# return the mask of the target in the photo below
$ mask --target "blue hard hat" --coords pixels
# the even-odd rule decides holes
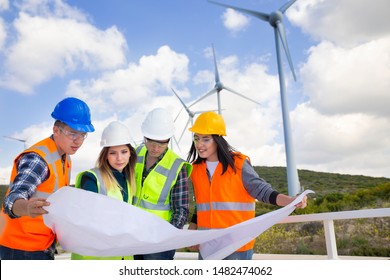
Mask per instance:
[[[85,132],[91,132],[95,131],[95,130],[91,122],[91,117],[89,108],[87,104],[83,101],[79,99],[72,97],[68,97],[59,102],[54,109],[51,115],[55,120],[58,120],[64,123],[73,129],[78,131]]]

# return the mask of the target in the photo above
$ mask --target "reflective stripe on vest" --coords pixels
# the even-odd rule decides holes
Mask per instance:
[[[255,199],[248,194],[242,182],[242,168],[247,157],[243,155],[234,157],[235,165],[237,170],[236,174],[230,166],[222,176],[222,164],[218,163],[211,181],[209,179],[207,173],[207,167],[204,161],[198,164],[193,164],[193,171],[191,177],[193,183],[197,209],[197,217],[198,229],[215,229],[226,228],[250,219],[255,216]],[[253,248],[254,240],[237,250],[238,251],[245,251]]]
[[[98,193],[102,194],[103,195],[107,195],[107,189],[102,178],[102,176],[99,168],[92,168],[90,172],[95,175],[95,176],[97,179],[97,183]]]
[[[20,250],[29,251],[40,251],[45,250],[52,245],[55,240],[55,235],[51,229],[45,226],[42,215],[34,218],[27,216],[13,219],[1,212],[6,225],[3,232],[0,236],[0,244],[7,247]],[[67,156],[64,163],[59,154],[54,140],[49,137],[37,143],[28,149],[24,151],[15,159],[11,176],[11,186],[18,173],[17,166],[20,158],[23,154],[33,152],[42,157],[49,169],[48,178],[38,186],[33,196],[42,197],[47,197],[52,193],[62,187],[69,185],[71,164],[70,157]]]
[[[36,146],[32,147],[41,151],[45,154],[45,159],[47,164],[53,166],[53,167],[55,174],[55,182],[54,186],[53,193],[58,190],[59,186],[59,184],[58,179],[59,181],[58,174],[61,174],[60,173],[57,166],[54,164],[59,158],[62,162],[62,158],[59,155],[57,150],[56,150],[52,152],[49,151],[48,147],[44,146]],[[51,193],[42,192],[38,190],[31,196],[34,197],[40,197],[47,198],[50,194]],[[70,182],[70,171],[68,175],[68,182]],[[70,159],[69,155],[66,156]]]
[[[229,202],[212,202],[210,206],[210,203],[203,203],[197,204],[197,211],[221,210],[238,211],[255,211],[255,203],[249,203]]]

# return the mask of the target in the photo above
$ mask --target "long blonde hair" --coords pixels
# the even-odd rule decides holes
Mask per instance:
[[[103,147],[96,162],[96,166],[100,171],[102,175],[103,184],[107,187],[107,191],[112,188],[117,187],[122,190],[122,188],[114,176],[111,169],[107,159],[108,152],[110,147]],[[131,144],[126,144],[130,151],[130,158],[128,163],[123,170],[126,178],[130,185],[130,192],[129,197],[135,195],[136,190],[135,173],[135,165],[137,160],[137,156],[136,152],[134,148]]]

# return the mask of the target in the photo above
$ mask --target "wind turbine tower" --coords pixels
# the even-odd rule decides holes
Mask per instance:
[[[233,9],[243,13],[248,14],[269,23],[273,27],[274,31],[279,79],[282,111],[284,134],[285,147],[287,167],[288,192],[291,197],[301,192],[302,188],[300,186],[293,147],[293,142],[291,134],[291,128],[289,116],[289,112],[286,94],[285,80],[281,54],[282,53],[281,44],[282,44],[287,57],[287,58],[294,80],[297,80],[288,47],[283,24],[283,16],[287,9],[297,1],[295,0],[291,0],[279,8],[279,9],[268,14],[262,12],[245,9],[220,3],[208,0],[209,2],[218,5]]]

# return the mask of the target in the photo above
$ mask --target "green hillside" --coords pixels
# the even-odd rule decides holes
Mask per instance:
[[[309,196],[308,205],[305,209],[296,209],[293,214],[306,214],[380,208],[390,208],[390,179],[328,173],[298,170],[300,182],[304,189],[312,189],[316,193]],[[365,219],[341,220],[334,221],[338,253],[340,255],[390,257],[390,217]],[[301,254],[326,255],[326,247],[322,222],[312,222],[310,223],[280,224],[272,227],[257,238],[254,249],[256,253],[279,254]],[[287,194],[286,168],[281,167],[254,167],[260,176],[270,183],[280,192]],[[256,215],[260,215],[278,208],[261,203],[257,203]]]
[[[349,175],[333,173],[318,172],[306,170],[298,170],[299,179],[302,187],[305,189],[310,189],[316,192],[317,195],[324,195],[332,192],[349,193],[361,189],[370,188],[386,182],[390,182],[390,178],[379,177],[381,178],[358,175]],[[285,167],[255,167],[256,172],[276,189],[280,192],[287,194],[287,176]]]
[[[390,201],[389,194],[390,178],[381,178],[357,175],[346,175],[342,174],[318,172],[305,170],[298,170],[301,185],[305,189],[313,190],[316,194],[310,195],[308,206],[305,210],[296,210],[296,214],[303,214],[338,211],[357,210],[365,208],[377,208],[390,207],[389,202]],[[288,194],[286,168],[282,167],[255,167],[256,172],[264,179],[272,185],[275,189],[284,194]],[[276,207],[259,203],[256,208],[257,215],[276,209]]]

